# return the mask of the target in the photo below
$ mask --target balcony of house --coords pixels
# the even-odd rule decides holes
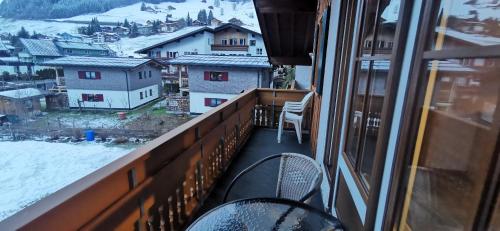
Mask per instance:
[[[198,216],[222,202],[222,196],[228,183],[237,173],[257,160],[270,155],[288,152],[310,155],[308,138],[305,134],[303,143],[299,144],[294,132],[285,133],[279,145],[276,140],[278,119],[285,101],[300,101],[307,92],[292,90],[255,89],[246,92],[152,141],[123,157],[39,201],[0,223],[0,230],[20,229],[25,230],[74,230],[78,229],[89,230],[133,230],[183,230]],[[236,184],[229,199],[245,197],[267,197],[272,196],[276,187],[273,182],[277,178],[269,177],[278,172],[280,162],[270,162],[254,174],[248,175],[242,183]],[[310,130],[311,107],[307,107],[304,116],[304,131]],[[322,209],[321,200],[317,194],[313,200],[312,205]]]
[[[216,44],[212,44],[211,46],[211,50],[214,51],[241,51],[248,52],[249,46],[247,45],[230,45]]]

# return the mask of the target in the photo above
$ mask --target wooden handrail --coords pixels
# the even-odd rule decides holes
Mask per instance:
[[[162,228],[166,230],[179,230],[185,227],[211,191],[217,180],[224,172],[232,160],[249,137],[255,124],[258,108],[270,106],[274,110],[282,105],[285,100],[298,101],[308,92],[302,91],[254,89],[245,92],[231,100],[155,139],[128,154],[37,202],[1,222],[0,230],[50,230],[131,229]]]

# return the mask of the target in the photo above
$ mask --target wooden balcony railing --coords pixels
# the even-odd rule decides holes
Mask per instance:
[[[212,44],[211,46],[211,50],[214,51],[248,51],[249,46],[247,45],[228,45],[216,44]]]
[[[210,193],[217,180],[225,171],[232,160],[251,135],[254,126],[276,127],[276,115],[286,100],[298,101],[305,95],[306,91],[295,91],[264,89],[255,89],[246,92],[237,97],[190,121],[152,141],[123,157],[35,203],[0,223],[0,230],[74,230],[78,229],[87,230],[97,229],[102,230],[130,230],[134,229],[145,230],[181,230],[191,222],[194,214]]]

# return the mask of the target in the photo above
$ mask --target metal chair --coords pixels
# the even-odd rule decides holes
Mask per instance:
[[[276,197],[290,199],[309,204],[312,196],[319,190],[323,175],[322,169],[315,160],[302,154],[292,153],[281,153],[283,154],[272,155],[262,159],[248,167],[238,174],[232,181],[226,190],[223,201],[225,203],[232,188],[239,178],[258,166],[273,159],[280,158],[279,174],[276,189]]]
[[[302,143],[302,123],[305,110],[310,102],[314,92],[310,92],[299,102],[286,101],[284,105],[279,119],[278,134],[277,139],[279,144],[281,141],[281,136],[283,132],[283,127],[285,122],[294,124],[299,144]]]

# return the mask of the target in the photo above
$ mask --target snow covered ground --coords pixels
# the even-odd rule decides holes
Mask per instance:
[[[17,142],[0,142],[0,166],[2,174],[0,174],[0,221],[12,215],[27,206],[77,180],[89,174],[97,169],[126,154],[133,149],[130,147],[125,147],[107,146],[103,144],[89,143],[70,144],[66,143],[53,143],[34,141],[21,141]]]

